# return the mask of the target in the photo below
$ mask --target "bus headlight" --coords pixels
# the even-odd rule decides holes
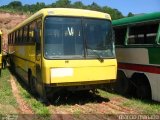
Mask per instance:
[[[73,68],[52,68],[51,71],[51,77],[60,77],[73,76]]]

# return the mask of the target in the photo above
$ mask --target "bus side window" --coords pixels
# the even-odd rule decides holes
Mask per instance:
[[[131,26],[129,32],[128,40],[128,44],[155,44],[156,37],[158,29],[158,24],[154,24],[156,23],[152,24],[148,24],[142,25]]]
[[[27,24],[24,28],[24,43],[27,43],[28,39],[28,26]]]
[[[1,35],[3,34],[0,34],[0,53],[1,55],[1,51],[2,43],[2,36]],[[1,31],[0,30],[0,32],[1,32]]]
[[[19,31],[19,37],[18,44],[22,43],[23,41],[23,29],[22,27]]]
[[[11,32],[10,37],[9,44],[11,44],[12,37],[12,33]]]
[[[17,30],[16,34],[17,32],[16,37],[16,38],[14,42],[13,43],[13,44],[17,43],[18,40],[19,42],[19,30]]]
[[[10,44],[10,41],[11,37],[10,39],[11,35],[10,33],[8,36],[8,44]]]
[[[127,27],[122,27],[124,28],[112,28],[114,29],[115,37],[115,44],[118,45],[124,45],[125,44],[125,40],[127,29]]]
[[[41,19],[38,19],[35,26],[34,32],[36,44],[36,54],[40,54],[41,48],[41,39],[42,35],[41,37],[42,33],[41,34],[42,30],[42,23]]]
[[[34,30],[36,22],[35,21],[33,22],[29,25],[29,43],[34,43],[35,39],[34,38]]]
[[[15,42],[15,32],[13,32],[12,41],[11,39],[11,43],[12,45],[14,40]]]

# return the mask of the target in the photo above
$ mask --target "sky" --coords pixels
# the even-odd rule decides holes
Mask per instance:
[[[80,1],[84,3],[85,5],[89,5],[90,4],[93,2],[94,2],[101,6],[108,6],[112,8],[117,9],[124,15],[127,16],[129,12],[132,12],[134,14],[149,13],[153,12],[157,12],[159,11],[160,13],[160,0],[69,0],[72,2]],[[20,1],[24,4],[33,4],[37,2],[44,2],[46,4],[50,4],[57,1],[58,0],[18,0]],[[5,5],[15,0],[0,0],[0,6],[3,5]]]

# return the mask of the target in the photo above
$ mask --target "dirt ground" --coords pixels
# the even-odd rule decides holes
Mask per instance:
[[[64,96],[58,96],[55,101],[51,101],[48,107],[51,115],[50,119],[57,120],[99,120],[118,119],[118,114],[137,114],[139,113],[135,110],[130,108],[120,106],[121,102],[125,101],[125,98],[114,98],[110,99],[104,98],[99,95],[96,95],[92,93],[78,94],[75,93],[71,94],[67,94]],[[7,51],[7,35],[9,31],[13,28],[19,23],[28,17],[25,15],[20,15],[8,13],[0,12],[0,29],[2,29],[3,33],[3,49]],[[19,91],[16,84],[16,78],[14,78],[11,74],[10,78],[10,82],[12,87],[12,91],[16,100],[18,104],[18,109],[16,109],[16,113],[23,114],[34,114],[34,112],[31,107],[25,101],[20,95]],[[27,119],[29,118],[22,117],[22,119]],[[1,109],[4,105],[0,105]]]
[[[118,119],[118,115],[125,114],[138,114],[138,112],[133,109],[125,107],[120,106],[120,104],[127,98],[113,98],[111,99],[105,98],[99,95],[88,92],[90,93],[82,93],[84,94],[78,93],[68,93],[58,96],[52,101],[51,99],[50,102],[46,107],[48,107],[51,115],[50,119],[55,120],[103,120],[112,119],[110,120]],[[19,91],[16,84],[16,78],[11,75],[10,78],[11,85],[12,87],[12,91],[15,97],[18,104],[18,113],[21,114],[28,114],[33,115],[34,113],[32,109],[25,101],[20,95]],[[21,117],[29,120],[30,118]]]
[[[2,37],[3,41],[2,46],[3,50],[7,51],[5,50],[7,50],[8,40],[7,41],[8,37],[7,36],[8,32],[21,22],[27,18],[29,16],[24,15],[20,15],[11,13],[0,12],[0,30],[2,30],[3,35]]]

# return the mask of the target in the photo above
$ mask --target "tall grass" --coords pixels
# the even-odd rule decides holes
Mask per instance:
[[[11,86],[10,81],[10,74],[8,70],[6,69],[4,70],[2,70],[2,76],[0,78],[0,114],[7,113],[11,113],[15,112],[14,113],[16,112],[11,110],[16,109],[17,109],[17,105],[18,105],[14,96],[13,95]]]

